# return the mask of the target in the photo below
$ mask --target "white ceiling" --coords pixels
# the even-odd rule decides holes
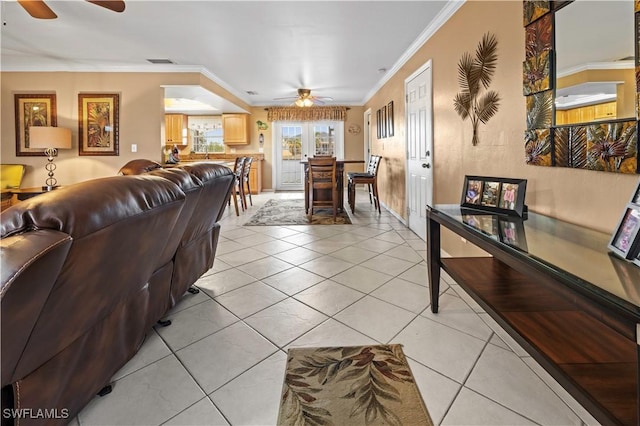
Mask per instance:
[[[273,101],[277,97],[295,96],[299,87],[312,89],[312,95],[333,97],[327,104],[362,105],[401,64],[462,4],[464,0],[434,1],[155,1],[127,0],[125,12],[118,14],[84,1],[46,1],[59,17],[54,20],[40,20],[30,17],[16,2],[2,0],[1,63],[3,71],[200,71],[252,106],[287,104],[291,101]],[[192,87],[182,93],[175,85],[170,94],[176,97],[196,96],[207,98],[224,112],[233,112],[234,106]],[[161,59],[173,60],[174,65],[151,65],[146,59]]]

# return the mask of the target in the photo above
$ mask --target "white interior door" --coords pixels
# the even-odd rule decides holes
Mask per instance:
[[[407,107],[407,188],[408,220],[409,228],[426,241],[426,206],[433,204],[433,163],[432,159],[433,147],[432,89],[432,77],[431,60],[405,81],[405,88]]]
[[[274,169],[275,185],[275,190],[303,190],[304,168],[300,161],[316,155],[329,155],[334,156],[339,160],[343,159],[344,145],[344,127],[343,122],[333,122],[316,121],[312,122],[275,122],[273,128]]]

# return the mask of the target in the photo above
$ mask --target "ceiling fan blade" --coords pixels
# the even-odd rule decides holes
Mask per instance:
[[[18,0],[18,3],[26,10],[28,14],[35,18],[40,19],[54,19],[58,16],[47,6],[43,0]]]
[[[88,2],[105,8],[119,13],[125,11],[125,2],[116,0],[102,0],[104,1],[96,0],[85,0]]]
[[[283,100],[293,100],[298,99],[298,96],[290,96],[286,97],[283,97],[273,98],[274,101]]]

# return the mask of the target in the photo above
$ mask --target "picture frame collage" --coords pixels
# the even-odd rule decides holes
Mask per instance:
[[[639,181],[633,194],[628,202],[608,245],[609,250],[616,255],[632,262],[640,267],[640,181]]]
[[[78,155],[83,156],[119,156],[119,101],[120,95],[116,93],[78,93]],[[56,93],[14,93],[16,132],[16,156],[44,156],[43,149],[29,148],[29,128],[36,126],[57,126]]]
[[[524,203],[525,199],[527,179],[521,179],[481,176],[474,176],[466,175],[464,181],[461,202],[462,207],[492,212],[493,213],[511,216],[526,217],[527,213],[527,208]]]

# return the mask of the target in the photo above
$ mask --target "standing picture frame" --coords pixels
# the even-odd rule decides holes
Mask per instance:
[[[46,126],[57,126],[56,97],[56,93],[44,94],[31,94],[14,94],[15,110],[16,142],[16,156],[42,156],[44,151],[42,148],[30,148],[29,139],[29,127]]]
[[[84,156],[119,156],[119,94],[91,93],[82,93],[78,95],[78,104],[79,112],[78,116],[79,126],[79,155]]]
[[[481,210],[512,216],[525,217],[527,213],[527,206],[524,204],[526,192],[526,179],[479,176],[474,176],[466,175],[465,177],[460,206],[464,207]]]
[[[625,259],[634,259],[640,240],[638,237],[640,234],[640,206],[630,203],[628,203],[623,213],[616,229],[608,245],[609,250],[615,254]]]
[[[631,198],[630,203],[640,206],[640,180]]]

